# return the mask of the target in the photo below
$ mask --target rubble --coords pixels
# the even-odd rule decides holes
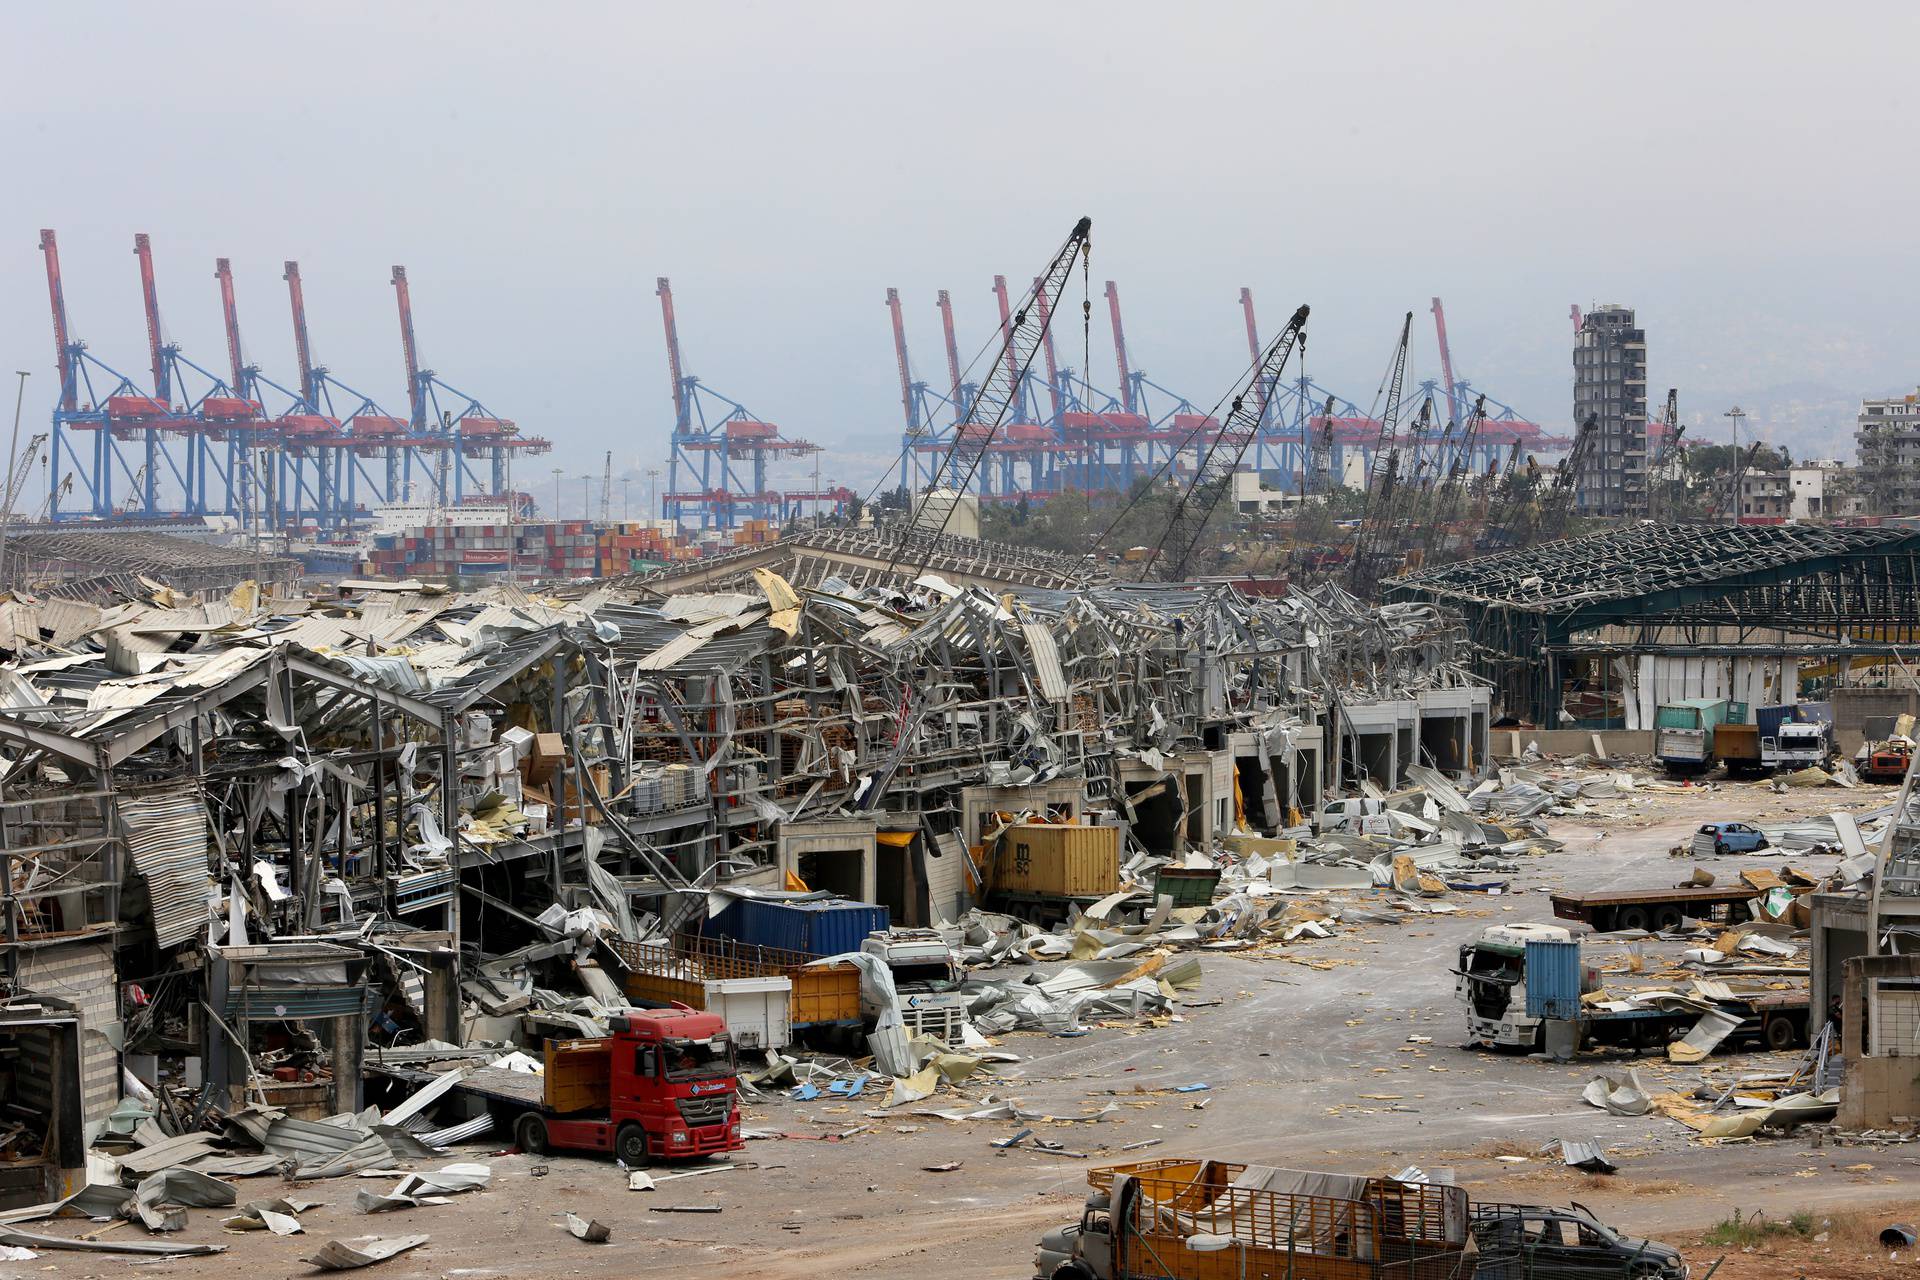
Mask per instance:
[[[1491,762],[1488,689],[1473,679],[1457,618],[1431,604],[1367,605],[1331,586],[1274,599],[1220,585],[1120,586],[863,573],[808,553],[793,582],[762,565],[703,594],[668,594],[671,578],[600,583],[560,593],[351,588],[337,596],[103,587],[86,600],[19,595],[0,723],[1,828],[17,868],[9,901],[21,938],[75,963],[125,1026],[120,1045],[87,1040],[70,1067],[86,1084],[71,1131],[93,1125],[100,1179],[51,1211],[125,1213],[150,1231],[176,1231],[194,1208],[219,1208],[229,1230],[299,1234],[308,1200],[246,1199],[230,1179],[281,1175],[298,1190],[359,1174],[391,1179],[350,1197],[358,1213],[411,1212],[487,1186],[492,1170],[447,1152],[484,1136],[532,1156],[581,1147],[569,1124],[612,1108],[568,1066],[673,1003],[718,1016],[722,1048],[721,1158],[753,1137],[852,1142],[906,1120],[1019,1125],[1111,1123],[1119,1101],[1036,1105],[1026,1071],[1040,1037],[1179,1036],[1225,956],[1334,968],[1382,928],[1418,932],[1446,916],[1495,913],[1569,837],[1547,821],[1650,813],[1682,788],[1618,758]],[[1788,868],[1761,883],[1758,921],[1686,934],[1672,966],[1610,978],[1598,1001],[1687,1013],[1697,1024],[1668,1058],[1701,1062],[1731,1031],[1723,1005],[1804,970],[1795,905],[1829,878]],[[1889,815],[1852,811],[1766,827],[1778,849],[1843,852],[1858,882]],[[951,955],[952,976],[902,975],[833,919],[886,924]],[[1013,894],[1000,871],[1048,838],[1083,867]],[[1617,1116],[1648,1114],[1654,1097],[1630,1074],[1587,1086],[1586,1101]],[[425,1237],[323,1245],[316,1266],[369,1266]],[[1002,1147],[1078,1160],[1105,1148],[1016,1134]],[[1200,1109],[1225,1079],[1182,1076],[1156,1086]],[[1781,1122],[1827,1105],[1810,1089],[1769,1103]],[[21,983],[15,1006],[62,1010],[60,989]],[[693,1173],[644,1170],[615,1149],[636,1191]],[[11,1141],[36,1152],[45,1137],[27,1125]],[[116,967],[137,952],[154,978]]]

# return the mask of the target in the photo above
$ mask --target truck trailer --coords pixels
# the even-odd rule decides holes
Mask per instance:
[[[1045,1233],[1035,1257],[1036,1280],[1236,1280],[1242,1276],[1303,1280],[1451,1280],[1472,1274],[1465,1260],[1471,1209],[1463,1187],[1192,1159],[1167,1159],[1090,1170],[1090,1191],[1079,1220]]]
[[[1714,741],[1717,728],[1731,719],[1728,700],[1700,698],[1662,705],[1657,710],[1655,726],[1655,754],[1670,773],[1692,776],[1706,770],[1714,763]]]
[[[1686,919],[1732,923],[1749,917],[1744,905],[1761,895],[1760,891],[1742,883],[1728,886],[1684,886],[1668,888],[1552,894],[1550,899],[1555,917],[1588,923],[1601,933],[1619,929],[1638,929],[1661,932],[1677,927]]]

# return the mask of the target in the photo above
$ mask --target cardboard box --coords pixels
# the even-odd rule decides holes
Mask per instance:
[[[524,765],[525,776],[529,782],[544,783],[563,762],[565,753],[563,736],[557,733],[542,733],[535,736],[532,750]]]

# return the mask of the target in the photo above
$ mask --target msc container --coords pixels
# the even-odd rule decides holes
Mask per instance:
[[[1046,897],[1103,897],[1119,890],[1119,827],[1060,824],[1014,824],[1003,834],[996,856],[993,887],[999,893],[1040,895]]]
[[[1579,942],[1530,939],[1526,943],[1524,982],[1526,989],[1526,1012],[1529,1017],[1576,1021],[1580,1012],[1581,980],[1581,948]]]
[[[776,948],[809,956],[825,956],[856,952],[869,933],[888,929],[890,922],[886,907],[838,898],[821,899],[782,894],[739,899],[709,922],[709,931],[752,945]]]
[[[786,976],[716,979],[705,983],[705,1009],[722,1017],[735,1044],[745,1049],[780,1049],[791,1043],[791,1005],[793,984]]]

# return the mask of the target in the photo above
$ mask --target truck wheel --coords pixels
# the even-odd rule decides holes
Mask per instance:
[[[1778,1052],[1787,1050],[1796,1046],[1801,1038],[1798,1031],[1790,1017],[1776,1014],[1768,1018],[1763,1029],[1765,1043],[1769,1049]]]
[[[536,1113],[529,1112],[521,1115],[514,1125],[515,1142],[522,1152],[531,1155],[547,1155],[550,1150],[548,1134],[544,1120]]]
[[[1650,922],[1646,908],[1639,906],[1627,906],[1618,912],[1618,927],[1626,930],[1648,930]]]
[[[630,1122],[621,1126],[616,1135],[615,1154],[629,1169],[643,1167],[650,1161],[646,1131],[639,1123]]]
[[[1069,1261],[1062,1264],[1054,1269],[1048,1280],[1097,1280],[1093,1272],[1079,1262]]]
[[[1683,922],[1683,914],[1680,908],[1670,905],[1660,907],[1656,913],[1654,925],[1655,929],[1660,932],[1667,932],[1680,927]]]

